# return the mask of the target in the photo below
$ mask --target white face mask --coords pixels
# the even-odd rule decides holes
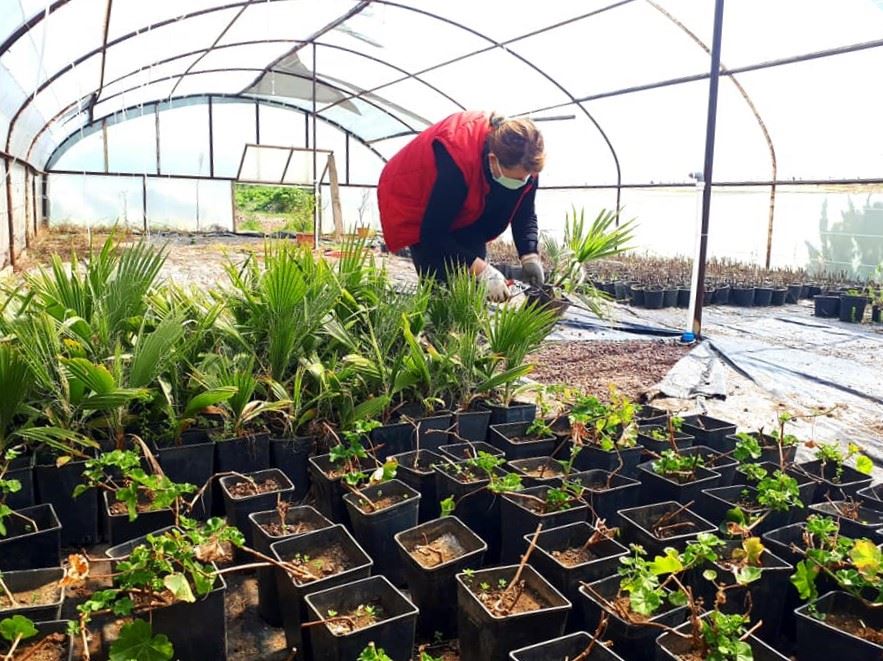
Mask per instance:
[[[528,183],[531,175],[527,175],[524,179],[519,179],[506,176],[502,174],[502,170],[497,166],[500,173],[498,177],[494,172],[494,168],[493,161],[489,159],[491,174],[495,182],[508,189],[513,190],[519,189]]]

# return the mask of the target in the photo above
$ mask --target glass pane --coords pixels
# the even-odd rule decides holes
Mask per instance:
[[[514,114],[531,110],[538,105],[538,99],[544,105],[569,102],[569,98],[551,82],[522,61],[501,49],[496,49],[464,59],[426,73],[420,77],[456,99],[467,108],[495,110],[505,114]]]
[[[143,214],[142,181],[141,177],[111,177],[96,175],[82,175],[50,174],[48,178],[49,225],[68,224],[91,226],[108,226],[116,224],[137,229],[143,229]]]
[[[254,104],[238,103],[224,103],[214,102],[213,107],[214,169],[215,176],[236,177],[238,172],[246,143],[256,143],[256,112]]]
[[[277,107],[261,103],[260,108],[260,144],[284,146],[296,146],[301,147],[305,146],[305,115],[299,111]]]
[[[209,146],[208,113],[206,103],[168,108],[163,106],[159,112],[160,158],[159,171],[163,174],[209,175]]]
[[[112,126],[107,129],[109,171],[115,172],[147,173],[156,174],[156,135],[155,130],[156,116],[152,111],[142,115],[134,110],[131,117]]]

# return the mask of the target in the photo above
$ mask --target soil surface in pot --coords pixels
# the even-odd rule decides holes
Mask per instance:
[[[560,465],[548,464],[544,464],[528,470],[521,470],[519,471],[522,475],[530,477],[542,479],[562,476],[565,474],[562,467]]]
[[[28,661],[62,661],[68,657],[67,637],[62,633],[52,633],[35,642],[27,644],[23,642],[16,650],[16,659],[28,659]]]
[[[883,645],[883,631],[867,626],[857,617],[852,615],[833,613],[825,614],[824,622],[831,626],[878,645]]]
[[[330,618],[326,622],[326,626],[332,634],[340,636],[374,625],[384,619],[384,611],[379,601],[372,601],[364,604],[360,604],[352,610],[336,614],[331,611],[326,615]]]
[[[408,549],[409,554],[423,567],[432,568],[451,561],[465,554],[465,550],[454,535],[450,533],[445,533],[430,541],[424,536],[424,544],[417,544],[412,548]]]
[[[526,509],[534,514],[541,515],[563,512],[579,505],[578,501],[569,501],[565,504],[561,506],[555,507],[540,499],[531,498],[527,498],[523,495],[518,500],[519,504]]]
[[[278,537],[299,535],[322,529],[322,525],[316,525],[311,521],[303,521],[299,522],[295,525],[288,523],[284,523],[280,520],[273,520],[259,525],[270,536]]]
[[[518,586],[508,591],[507,587],[492,586],[486,591],[470,588],[470,590],[490,612],[499,615],[512,615],[539,610],[549,605],[540,596],[525,586],[525,582],[521,580]]]
[[[662,473],[656,473],[656,474],[681,484],[686,484],[694,481],[697,479],[695,474],[691,472],[681,471],[676,472]]]
[[[243,481],[228,487],[228,491],[233,498],[239,499],[280,490],[283,486],[279,481],[272,477],[258,478],[251,481]]]
[[[582,545],[577,547],[572,547],[565,549],[552,551],[551,554],[558,562],[565,566],[570,567],[578,566],[592,561],[598,559],[599,556],[592,552],[591,546]]]
[[[384,496],[376,500],[371,500],[365,497],[359,498],[357,504],[360,510],[366,513],[372,513],[380,511],[410,499],[409,497],[400,495],[394,495],[390,496]]]
[[[335,575],[351,569],[353,564],[341,544],[334,544],[319,551],[314,555],[303,555],[299,554],[287,561],[298,569],[294,574],[294,578],[297,585],[303,585]]]
[[[696,528],[696,523],[692,521],[683,515],[683,510],[679,510],[677,514],[669,513],[663,515],[656,520],[650,527],[652,534],[661,539],[665,539],[685,534],[688,534]]]
[[[144,513],[154,511],[153,500],[148,494],[139,493],[136,509],[137,513]],[[109,505],[109,510],[112,515],[128,515],[128,509],[126,503],[116,500]]]
[[[438,661],[460,661],[459,641],[453,640],[437,644],[423,644],[417,645],[415,658],[419,658],[419,655],[424,652]]]
[[[36,606],[51,604],[57,601],[60,595],[60,588],[58,582],[53,580],[34,589],[12,592],[14,598],[16,603],[12,603],[6,590],[0,591],[0,609],[7,610],[6,609]]]

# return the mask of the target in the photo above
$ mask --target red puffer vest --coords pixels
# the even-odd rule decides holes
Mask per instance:
[[[389,249],[394,252],[419,242],[421,224],[429,198],[437,176],[435,161],[432,145],[435,140],[440,141],[463,174],[467,187],[467,196],[451,228],[460,229],[477,221],[482,214],[490,187],[484,175],[483,152],[487,136],[490,131],[489,115],[483,112],[467,111],[454,114],[420,133],[388,162],[381,173],[377,191],[380,216],[384,239]],[[512,213],[513,218],[521,200]]]

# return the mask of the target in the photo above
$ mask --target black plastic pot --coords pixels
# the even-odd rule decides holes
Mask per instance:
[[[680,287],[677,291],[677,307],[681,308],[685,308],[689,307],[690,300],[691,290],[690,288],[686,288]]]
[[[797,480],[800,495],[800,499],[806,507],[813,502],[815,493],[818,483],[803,472],[792,465],[785,469],[785,474]],[[733,486],[742,485],[755,486],[756,482],[748,479],[747,475],[737,466],[733,479]],[[775,471],[780,470],[778,462],[762,462],[757,464],[767,470],[767,474],[772,475]]]
[[[840,295],[839,319],[844,322],[861,323],[863,320],[868,300],[867,296],[845,295]]]
[[[395,550],[394,534],[417,526],[420,493],[399,480],[394,479],[361,489],[361,496],[351,492],[344,496],[352,524],[354,536],[374,561],[377,572],[383,574],[396,585],[404,584],[404,574]],[[392,498],[394,503],[381,509],[373,510],[369,505],[386,498]]]
[[[413,650],[418,609],[383,576],[374,576],[309,594],[305,597],[310,621],[326,620],[329,611],[347,613],[364,604],[377,603],[383,619],[373,625],[347,634],[334,635],[324,623],[311,627],[310,636],[313,658],[317,661],[349,661],[358,658],[362,651],[372,642],[395,661],[408,661]]]
[[[634,306],[640,307],[645,305],[645,292],[644,288],[640,286],[630,285],[629,290],[630,303]]]
[[[278,568],[274,570],[280,609],[286,638],[286,649],[296,648],[306,652],[304,645],[310,641],[302,635],[301,624],[307,621],[307,612],[304,598],[306,594],[341,585],[370,575],[373,561],[343,526],[339,524],[317,531],[271,543],[271,555],[278,560],[288,562],[299,556],[320,557],[327,549],[338,548],[347,565],[346,570],[315,581],[302,582],[296,576]],[[310,658],[309,654],[305,654],[305,658]]]
[[[42,568],[3,572],[2,580],[6,588],[13,594],[39,589],[48,584],[56,584],[64,577],[64,570],[60,567],[46,567]],[[57,620],[61,615],[62,606],[65,598],[65,587],[58,587],[58,592],[56,597],[52,602],[39,604],[23,603],[0,610],[0,620],[18,615],[24,616],[35,622]]]
[[[785,304],[788,293],[788,288],[774,288],[772,291],[770,305],[775,306],[781,306]]]
[[[544,456],[549,456],[558,444],[558,440],[553,436],[542,438],[533,438],[525,440],[514,440],[523,437],[531,422],[514,422],[513,423],[495,424],[490,424],[489,440],[490,444],[501,449],[508,460]]]
[[[286,476],[278,469],[268,469],[244,475],[256,481],[273,478],[281,488],[251,496],[237,497],[231,494],[230,489],[236,485],[247,481],[243,477],[236,475],[231,475],[221,478],[220,482],[223,493],[225,509],[228,522],[237,528],[244,534],[246,545],[250,547],[253,545],[252,530],[248,517],[249,514],[275,508],[278,499],[290,500],[293,493],[293,486]]]
[[[836,478],[836,465],[831,463],[822,464],[821,459],[798,464],[795,469],[806,473],[819,483],[815,491],[813,502],[823,502],[829,500],[843,500],[855,497],[860,489],[870,486],[872,481],[871,476],[860,472],[854,468],[846,465],[842,466],[840,478]]]
[[[537,538],[536,547],[527,561],[572,603],[572,609],[568,621],[567,628],[579,628],[585,623],[583,600],[578,596],[581,583],[590,583],[615,574],[620,564],[619,559],[629,553],[628,549],[614,540],[603,538],[591,545],[588,550],[593,557],[585,562],[578,564],[565,564],[556,553],[570,549],[583,547],[596,530],[588,523],[583,521],[541,531]],[[525,536],[526,541],[532,538],[531,534]]]
[[[455,425],[455,430],[459,439],[471,442],[486,441],[488,427],[490,423],[491,411],[487,409],[482,410],[475,410],[459,411],[455,412],[453,421]]]
[[[563,634],[564,629],[571,603],[528,564],[524,568],[520,578],[525,582],[525,589],[530,591],[544,606],[534,611],[503,616],[491,613],[475,595],[471,589],[477,589],[484,581],[495,587],[500,580],[511,581],[517,569],[514,565],[479,570],[467,576],[463,573],[457,575],[458,628],[460,643],[461,661],[506,661],[509,652]]]
[[[139,512],[135,520],[130,521],[128,513],[118,514],[111,514],[110,501],[111,495],[105,490],[102,494],[102,499],[104,522],[104,528],[108,543],[113,546],[137,537],[143,536],[158,529],[170,526],[175,523],[174,512],[169,508],[147,512]]]
[[[729,486],[704,490],[698,499],[695,507],[697,512],[711,522],[720,523],[725,520],[728,511],[737,507],[736,503],[740,500],[743,492],[747,492],[749,497],[753,501],[757,493],[754,487],[743,485]],[[769,510],[756,504],[751,507],[740,506],[743,512],[750,517],[754,518],[766,514],[765,518],[753,528],[754,534],[760,534],[792,523],[799,520],[805,516],[806,508],[792,508],[786,511],[767,511]]]
[[[416,438],[416,431],[414,425],[408,422],[395,422],[378,427],[371,431],[370,436],[376,457],[382,461],[390,456],[415,450]]]
[[[418,523],[428,521],[438,516],[440,512],[436,490],[437,479],[434,465],[445,461],[440,455],[427,450],[419,450],[392,456],[398,463],[396,477],[420,494],[418,513]]]
[[[786,297],[785,302],[789,304],[797,304],[802,297],[803,285],[801,284],[789,284],[786,289]]]
[[[822,293],[822,287],[816,284],[810,283],[804,286],[806,288],[802,292],[802,297],[805,298],[812,299],[816,296]]]
[[[7,533],[5,537],[0,537],[0,571],[20,570],[59,566],[61,557],[61,526],[52,506],[48,504],[42,504],[16,510],[20,514],[34,521],[38,527],[36,531],[28,521],[18,516],[9,516],[6,521]]]
[[[667,410],[649,405],[645,404],[638,407],[635,416],[640,425],[666,425],[669,414]]]
[[[678,290],[675,288],[664,288],[662,294],[663,292],[663,300],[662,307],[666,308],[673,307],[677,306],[678,294]]]
[[[585,632],[578,632],[512,651],[509,657],[510,661],[569,661],[578,657],[586,661],[611,661],[622,660],[622,658],[598,642],[593,645],[589,655],[580,656],[589,648],[593,640],[593,636]]]
[[[685,637],[669,632],[664,632],[656,640],[656,654],[655,661],[679,661],[685,655],[691,652],[691,646],[690,637]],[[745,641],[751,648],[753,661],[787,661],[788,657],[784,656],[754,635],[750,635]],[[682,634],[690,634],[691,623],[687,622],[674,629]],[[752,622],[757,620],[752,610]]]
[[[731,452],[735,446],[735,441],[726,437],[736,433],[736,425],[728,422],[705,415],[694,415],[685,417],[681,428],[683,432],[694,437],[694,444],[708,447],[719,452]]]
[[[818,317],[828,318],[838,317],[840,312],[840,297],[831,295],[820,295],[813,296],[814,304],[814,315]]]
[[[37,635],[22,642],[17,649],[19,653],[28,648],[33,649],[45,638],[54,634],[63,634],[65,642],[65,648],[60,658],[69,661],[73,661],[73,646],[71,638],[67,635],[68,629],[72,622],[68,620],[54,620],[50,621],[34,622],[34,626],[37,630]],[[9,643],[4,640],[0,644],[0,655],[6,655],[9,648]],[[20,656],[17,654],[16,658],[25,658],[23,652]]]
[[[682,551],[689,540],[695,539],[698,534],[703,532],[714,533],[718,527],[677,502],[670,501],[621,510],[620,515],[622,539],[628,542],[642,545],[650,558],[662,553],[665,547],[670,546]],[[662,516],[672,514],[663,524],[667,526],[674,524],[689,524],[667,531],[674,533],[669,536],[661,537],[651,530]]]
[[[540,523],[546,529],[586,520],[589,508],[584,504],[574,504],[569,509],[539,514],[528,507],[539,504],[536,499],[544,500],[551,487],[545,485],[525,489],[521,492],[503,494],[500,506],[501,526],[501,563],[517,563],[528,546],[523,537],[534,532]]]
[[[704,458],[704,467],[717,473],[721,476],[717,486],[728,486],[732,484],[735,472],[738,465],[738,461],[729,456],[704,445],[694,444],[692,447],[681,450],[681,454],[687,456],[693,456],[698,455]]]
[[[254,549],[263,554],[272,557],[271,545],[278,541],[306,534],[332,526],[331,522],[310,506],[292,507],[286,511],[284,523],[288,528],[280,534],[270,534],[263,525],[273,522],[280,522],[278,510],[251,513],[248,517],[251,523]],[[271,626],[282,626],[282,616],[280,610],[275,567],[262,567],[257,569],[258,591],[258,613]]]
[[[560,484],[561,480],[565,478],[564,469],[561,462],[551,457],[532,458],[512,460],[508,464],[512,471],[522,476],[522,486],[527,487],[532,487],[544,485],[553,486]]]
[[[715,289],[711,286],[707,284],[703,290],[703,306],[710,306],[714,304]]]
[[[184,432],[181,438],[181,443],[177,445],[161,446],[154,446],[154,451],[163,471],[170,480],[177,483],[190,483],[200,488],[214,475],[215,453],[214,442],[203,432]],[[214,488],[206,488],[190,515],[200,520],[204,520],[211,516],[213,500]]]
[[[668,449],[673,449],[668,436],[668,429],[662,425],[640,425],[637,438],[638,443],[649,450],[658,454]],[[674,441],[677,448],[682,449],[693,446],[694,438],[687,434],[675,431],[674,436]],[[659,440],[654,438],[650,435],[653,430],[662,430],[666,435],[665,440]]]
[[[881,323],[881,311],[883,309],[880,305],[874,304],[872,307],[872,314],[871,318],[872,322],[877,323]]]
[[[335,475],[335,471],[339,471],[339,465],[331,461],[329,453],[317,456],[309,457],[309,467],[312,489],[316,508],[325,516],[331,520],[349,525],[349,516],[342,498],[346,490],[341,481],[341,475]]]
[[[615,300],[619,301],[623,301],[628,299],[629,291],[629,287],[627,282],[621,281],[616,281],[614,284],[614,294]]]
[[[179,530],[174,526],[166,526],[168,527],[158,529],[147,534],[110,547],[105,550],[104,554],[111,562],[111,571],[112,573],[117,571],[118,562],[127,558],[137,546],[146,545],[148,536],[159,536],[173,530]]]
[[[227,650],[226,639],[226,621],[224,603],[226,584],[222,575],[216,578],[216,587],[204,597],[192,603],[179,603],[153,610],[150,615],[153,633],[166,635],[174,647],[175,658],[184,661],[195,661],[201,659],[226,659]]]
[[[713,300],[714,305],[725,305],[730,302],[731,290],[730,285],[719,285],[715,290]]]
[[[292,438],[270,438],[269,442],[271,467],[277,468],[285,474],[294,486],[293,499],[300,502],[309,492],[310,483],[308,465],[308,458],[314,453],[316,445],[315,437],[310,436],[300,436]]]
[[[869,508],[883,511],[883,483],[872,485],[860,489],[856,492],[856,497],[861,500],[864,505]]]
[[[755,305],[755,288],[751,287],[732,287],[731,289],[729,302],[733,305],[743,307],[749,307]]]
[[[643,446],[639,445],[629,448],[621,448],[617,447],[610,451],[606,451],[594,445],[587,445],[581,449],[574,462],[574,467],[581,472],[598,469],[610,472],[617,472],[617,474],[631,479],[637,477],[637,467],[642,458]]]
[[[647,504],[673,500],[685,504],[696,501],[703,489],[712,489],[720,484],[720,476],[717,472],[698,466],[694,470],[695,479],[687,482],[680,482],[668,476],[656,473],[653,468],[654,460],[639,465],[639,478],[641,482],[641,502]]]
[[[250,473],[268,469],[270,466],[269,433],[261,433],[244,437],[219,440],[215,444],[215,473],[221,473],[231,471],[242,473]]]
[[[854,661],[879,661],[883,656],[883,646],[863,639],[833,626],[813,613],[818,613],[823,617],[830,614],[848,615],[860,620],[868,627],[880,631],[883,627],[883,610],[866,605],[860,600],[844,592],[832,591],[794,611],[797,622],[797,659],[818,659],[833,658]]]
[[[6,494],[5,504],[14,510],[32,506],[36,503],[35,496],[33,469],[35,462],[35,455],[29,452],[11,461],[4,476],[5,480],[16,480],[21,484],[18,492]]]
[[[644,307],[648,309],[661,309],[663,306],[664,297],[663,290],[659,288],[648,287],[644,291]]]
[[[416,628],[421,635],[432,636],[436,630],[447,636],[455,636],[457,612],[455,575],[464,569],[480,569],[487,546],[484,541],[455,516],[446,516],[398,533],[395,536],[403,571],[412,602],[420,609]],[[459,551],[458,556],[428,567],[420,562],[416,548],[430,544],[441,538],[446,538],[448,547]],[[427,557],[436,560],[430,551]]]
[[[589,521],[599,518],[604,520],[609,528],[619,525],[619,510],[638,506],[641,486],[639,481],[624,476],[598,469],[574,473],[569,479],[578,483],[584,487],[582,498],[587,504],[589,508]]]
[[[760,442],[761,450],[761,457],[755,463],[764,463],[768,462],[772,463],[779,464],[780,460],[780,450],[777,442],[777,438],[768,434],[756,432],[751,432],[750,435],[754,437]],[[794,461],[796,455],[797,445],[791,445],[782,448],[782,454],[787,465]],[[726,438],[732,441],[735,448],[735,443],[740,440],[734,435]]]
[[[479,452],[485,452],[494,456],[504,456],[504,452],[499,448],[483,441],[458,443],[444,445],[439,448],[439,454],[446,457],[456,462],[477,457]]]
[[[450,443],[451,436],[448,431],[452,428],[453,422],[453,415],[450,413],[443,413],[416,419],[418,448],[436,451],[443,445]]]
[[[491,411],[489,425],[503,424],[521,422],[532,423],[536,416],[536,405],[531,403],[526,403],[514,402],[508,406],[504,406],[484,401],[479,405]]]
[[[450,496],[454,498],[456,504],[455,515],[487,543],[486,561],[493,562],[499,558],[500,548],[500,497],[483,488],[489,484],[489,479],[465,480],[455,475],[452,465],[442,464],[436,467],[437,485],[437,499],[442,500]],[[497,475],[505,475],[504,471],[498,469]]]
[[[583,601],[585,616],[584,629],[591,631],[595,631],[601,618],[607,612],[609,616],[608,623],[604,638],[613,642],[613,651],[628,661],[653,661],[655,654],[654,641],[659,634],[661,628],[652,625],[662,625],[674,627],[682,623],[688,615],[685,606],[673,607],[666,604],[662,611],[642,624],[639,624],[624,620],[616,613],[608,609],[605,603],[615,599],[619,590],[620,576],[614,575],[580,587],[579,594]]]
[[[754,291],[754,305],[760,307],[770,306],[772,301],[774,290],[768,287],[756,287]]]
[[[878,531],[883,525],[883,512],[862,506],[858,507],[858,521],[843,516],[841,507],[846,504],[845,501],[830,501],[811,505],[809,510],[837,519],[840,525],[840,531],[845,536],[853,538],[867,538],[877,543],[881,541]]]
[[[85,461],[73,461],[57,467],[53,456],[47,456],[48,463],[44,463],[39,456],[34,471],[39,503],[51,504],[62,527],[61,534],[62,545],[93,545],[99,541],[98,495],[96,490],[88,490],[76,499],[72,495],[74,488],[82,482],[82,472],[85,467]]]

